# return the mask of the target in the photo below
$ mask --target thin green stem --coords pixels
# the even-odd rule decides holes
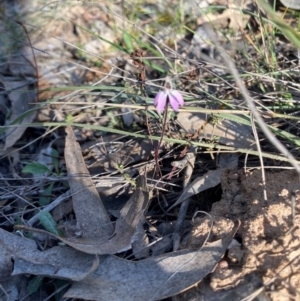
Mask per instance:
[[[166,124],[168,113],[169,97],[167,96],[165,109],[164,112],[164,116],[162,130],[161,137],[159,141],[158,145],[155,151],[156,170],[156,171],[159,178],[159,173],[162,177],[161,172],[159,166],[159,161],[158,163],[159,155],[159,151],[163,138],[166,126]]]

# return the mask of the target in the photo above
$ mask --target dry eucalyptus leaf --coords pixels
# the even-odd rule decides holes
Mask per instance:
[[[147,234],[145,233],[144,228],[142,223],[141,223],[137,226],[137,230],[133,238],[134,240],[132,243],[132,250],[133,254],[136,259],[140,259],[149,257],[149,248],[148,246],[149,242],[149,238]]]
[[[77,222],[80,226],[82,231],[82,237],[87,238],[96,238],[104,240],[108,239],[113,234],[113,226],[110,221],[109,217],[99,196],[84,162],[79,144],[76,142],[76,138],[71,127],[67,127],[66,132],[67,134],[65,146],[65,155],[64,153],[67,168],[70,187],[72,194],[73,207],[75,212]]]
[[[222,175],[224,171],[224,169],[220,169],[216,170],[212,170],[200,177],[198,177],[190,184],[186,187],[181,195],[178,199],[168,210],[169,211],[170,210],[187,199],[198,193],[199,193],[220,184]]]
[[[51,211],[51,214],[54,220],[54,221],[58,222],[64,219],[64,217],[68,215],[73,209],[72,201],[68,198],[63,201]]]
[[[0,267],[1,281],[6,279],[9,277],[22,274],[49,275],[50,277],[61,278],[68,280],[79,281],[93,273],[92,269],[95,267],[95,262],[97,263],[94,256],[88,256],[85,254],[64,246],[62,247],[55,247],[43,252],[37,250],[37,246],[34,240],[22,237],[8,232],[0,228],[0,244],[2,252],[0,254]],[[34,271],[27,270],[30,264],[33,264],[36,270]]]
[[[280,0],[280,1],[285,7],[293,9],[300,10],[300,1],[298,0]]]
[[[101,265],[96,273],[97,276],[83,281],[74,283],[64,297],[73,298],[80,298],[88,300],[108,300],[117,301],[121,300],[125,301],[140,300],[159,300],[179,293],[194,285],[203,279],[206,275],[212,271],[223,255],[233,235],[231,235],[222,240],[218,241],[204,247],[199,251],[193,252],[186,250],[170,253],[136,262],[132,262],[121,259],[117,259],[111,256],[101,260]]]
[[[252,133],[251,127],[246,125],[231,121],[226,119],[218,121],[215,125],[211,123],[204,125],[208,117],[205,113],[198,113],[180,112],[177,117],[178,122],[185,131],[194,133],[203,126],[204,126],[200,133],[199,138],[209,139],[215,141],[217,137],[219,143],[224,145],[231,146],[238,148],[252,148],[255,143]]]
[[[75,239],[75,244],[69,240],[65,242],[69,245],[77,249],[90,254],[114,254],[131,248],[131,242],[134,235],[137,227],[140,222],[144,222],[144,212],[148,204],[149,199],[149,195],[146,189],[146,181],[144,177],[140,177],[140,187],[137,183],[137,188],[131,197],[127,202],[120,212],[120,216],[116,223],[115,231],[113,236],[110,240],[106,241],[100,240],[93,240],[89,242],[85,241],[81,244],[80,240],[76,240]],[[78,241],[77,245],[76,241]]]
[[[172,239],[168,236],[164,236],[160,239],[162,240],[157,241],[151,248],[152,254],[152,256],[157,256],[163,254],[167,251],[171,249],[172,247]]]
[[[215,186],[221,183],[221,178],[225,170],[229,169],[233,169],[237,167],[238,163],[238,154],[234,153],[221,153],[218,157],[217,168],[219,169],[215,170],[211,170],[202,176],[198,177],[191,183],[185,188],[183,192],[179,198],[169,209],[170,210],[179,204],[183,202],[192,196]]]
[[[140,222],[144,222],[144,212],[148,204],[149,195],[146,189],[146,180],[144,177],[140,177],[137,189],[122,209],[120,213],[120,216],[116,223],[114,234],[109,239],[101,237],[86,237],[78,238],[68,237],[66,238],[57,236],[49,232],[24,226],[17,226],[20,229],[46,234],[56,238],[61,241],[77,250],[84,252],[84,253],[101,255],[106,254],[113,254],[125,251],[131,248],[131,243],[137,227]]]
[[[1,277],[0,280],[1,282],[10,279],[12,271],[14,266],[11,258],[15,252],[18,254],[23,254],[30,257],[32,253],[36,250],[36,244],[33,240],[21,237],[8,232],[0,228],[0,273]]]
[[[30,273],[38,275],[42,274],[57,278],[63,278],[67,280],[79,281],[89,276],[97,270],[99,266],[99,258],[82,253],[65,246],[52,248],[47,251],[43,252],[37,250],[37,246],[34,240],[25,238],[8,232],[0,228],[0,266],[1,282],[5,280],[11,279],[11,276]],[[30,271],[26,272],[27,267],[30,263],[35,265],[36,273]],[[16,261],[12,261],[13,258]]]
[[[238,161],[239,155],[236,153],[221,153],[218,157],[217,163],[217,167],[220,168],[229,169],[233,169],[237,167],[238,165]]]
[[[82,253],[68,247],[54,247],[44,252],[38,251],[35,242],[0,229],[0,237],[1,249],[6,249],[6,255],[0,259],[6,261],[13,270],[12,275],[26,274],[41,275],[50,277],[76,281],[64,297],[79,298],[91,300],[110,300],[114,301],[125,300],[158,300],[181,292],[203,279],[206,275],[212,271],[225,252],[236,230],[222,240],[217,241],[205,246],[200,250],[196,251],[184,250],[133,262],[115,257],[110,255],[100,256],[100,264],[95,270],[95,256]]]
[[[27,83],[29,82],[25,81],[13,80],[13,78],[7,78],[1,77],[1,82],[6,90],[14,90],[8,93],[8,97],[11,103],[11,108],[12,112],[9,121],[10,124],[23,114],[34,108],[34,104],[36,99],[36,92],[28,90]],[[6,130],[6,134],[5,149],[13,146],[19,139],[22,135],[27,127],[17,126],[15,127],[11,127]],[[36,113],[35,111],[30,111],[32,112],[26,114],[17,124],[17,125],[30,123],[34,120]]]
[[[1,278],[0,287],[0,299],[1,301],[8,300],[6,301],[15,300],[24,300],[22,296],[21,295],[20,289],[23,283],[23,285],[27,285],[28,280],[26,276],[20,275],[21,276],[16,276],[10,277],[10,279],[6,281],[2,281],[2,279]]]

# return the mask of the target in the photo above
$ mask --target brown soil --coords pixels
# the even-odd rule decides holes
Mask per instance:
[[[210,287],[215,294],[221,290],[235,288],[251,274],[255,274],[262,280],[261,285],[254,290],[264,287],[264,300],[280,301],[293,300],[300,300],[300,274],[299,270],[300,262],[300,231],[299,227],[300,219],[300,201],[299,178],[296,172],[290,170],[266,172],[266,181],[267,201],[263,197],[263,187],[261,177],[261,171],[256,170],[246,174],[242,171],[229,171],[224,174],[222,179],[223,197],[221,201],[214,204],[210,213],[215,223],[209,240],[215,240],[221,238],[223,234],[231,229],[234,221],[241,220],[241,225],[236,236],[240,238],[241,244],[236,243],[228,252],[227,256],[218,266],[210,278]],[[210,228],[210,219],[204,218],[199,226],[195,225],[190,242],[190,247],[199,247]],[[203,290],[200,285],[197,289],[193,289],[194,293],[191,299],[192,290],[185,294],[185,300],[211,300],[207,297],[203,299]],[[295,219],[293,224],[291,200],[294,193],[295,197]],[[242,298],[235,298],[229,300],[242,300]],[[240,294],[237,288],[235,293]],[[229,298],[220,298],[225,301]]]

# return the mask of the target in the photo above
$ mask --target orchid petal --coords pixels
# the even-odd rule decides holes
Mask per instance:
[[[156,107],[157,106],[162,95],[165,94],[163,91],[162,91],[158,92],[158,93],[155,98],[154,101],[154,106]]]
[[[154,100],[154,105],[156,108],[158,112],[158,113],[162,113],[166,105],[167,96],[165,92],[161,91],[156,95],[156,96]]]
[[[179,106],[183,106],[184,105],[184,101],[182,96],[179,91],[175,90],[172,90],[169,94],[169,100],[172,107],[174,111],[178,111]]]

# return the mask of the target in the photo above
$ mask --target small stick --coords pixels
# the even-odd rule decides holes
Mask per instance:
[[[292,226],[294,229],[295,225],[295,203],[296,193],[294,189],[292,192],[291,200],[292,216]]]
[[[180,246],[181,236],[181,232],[186,215],[189,204],[191,199],[189,198],[183,202],[180,207],[173,233],[172,237],[173,243],[173,251],[174,251],[178,250]],[[183,188],[186,188],[190,182],[191,178],[194,169],[195,159],[196,161],[195,149],[193,146],[186,155],[188,157],[188,161],[184,177]]]

